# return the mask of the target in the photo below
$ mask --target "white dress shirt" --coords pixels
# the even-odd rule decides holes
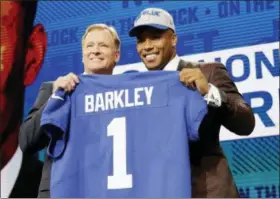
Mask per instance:
[[[22,152],[19,146],[18,147],[15,153],[9,161],[1,171],[1,198],[8,198],[11,193],[16,181],[20,171],[22,162],[23,156]]]

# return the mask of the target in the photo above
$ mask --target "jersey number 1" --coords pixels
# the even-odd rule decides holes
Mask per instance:
[[[126,119],[125,117],[122,117],[118,118],[114,118],[107,127],[107,136],[112,136],[113,138],[113,175],[108,177],[107,189],[123,189],[132,188],[133,184],[132,183],[132,174],[127,174],[127,167],[126,146]]]

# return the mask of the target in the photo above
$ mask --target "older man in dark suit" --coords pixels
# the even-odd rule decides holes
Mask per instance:
[[[188,86],[197,89],[205,99],[209,106],[209,111],[201,125],[200,130],[200,140],[195,143],[191,143],[190,151],[192,170],[192,191],[193,197],[239,197],[239,195],[231,173],[225,156],[219,143],[219,132],[222,125],[231,131],[239,135],[248,135],[253,131],[255,124],[254,116],[251,109],[245,102],[231,79],[224,65],[217,63],[199,63],[187,62],[180,59],[176,53],[177,38],[174,24],[172,16],[164,10],[155,8],[149,8],[142,11],[135,21],[134,26],[129,33],[131,37],[136,37],[137,41],[137,52],[148,70],[181,70],[180,75],[180,80]]]
[[[93,24],[86,29],[82,40],[84,73],[89,74],[96,74],[111,75],[114,68],[120,57],[120,42],[118,34],[113,27],[102,24]],[[19,137],[19,143],[22,150],[27,153],[33,154],[47,147],[50,138],[40,129],[40,121],[43,110],[47,101],[54,91],[60,88],[68,92],[73,90],[79,81],[78,77],[74,73],[70,73],[67,75],[59,78],[54,82],[47,82],[42,84],[39,93],[35,102],[27,117],[21,126]],[[41,181],[39,189],[39,197],[47,198],[50,197],[50,172],[52,160],[46,156],[46,158],[43,169]]]

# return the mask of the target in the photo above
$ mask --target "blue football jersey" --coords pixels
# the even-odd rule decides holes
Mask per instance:
[[[54,93],[50,98],[43,112],[41,119],[41,125],[50,136],[51,140],[48,149],[48,154],[54,159],[51,171],[51,197],[105,198],[109,197],[136,198],[153,197],[157,198],[166,197],[178,197],[187,198],[191,197],[191,179],[189,157],[189,140],[198,140],[198,129],[203,118],[207,112],[207,104],[198,91],[189,89],[179,81],[179,73],[174,71],[152,71],[154,72],[131,73],[119,75],[79,75],[80,82],[76,87],[75,91],[70,94],[65,93],[60,90]]]

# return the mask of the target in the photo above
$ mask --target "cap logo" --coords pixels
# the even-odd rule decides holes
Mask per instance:
[[[145,10],[147,11],[143,11],[136,19],[135,22],[136,24],[138,20],[149,21],[151,16],[156,16],[160,17],[160,13],[161,13],[160,11],[152,10]]]
[[[160,11],[151,10],[147,10],[143,12],[142,15],[149,15],[156,16],[160,16]]]

